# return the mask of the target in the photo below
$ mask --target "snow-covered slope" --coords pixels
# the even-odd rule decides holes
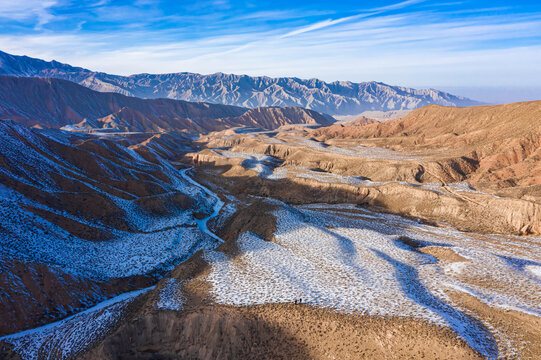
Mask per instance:
[[[433,89],[415,89],[389,85],[377,82],[354,83],[347,81],[338,81],[329,83],[314,79],[256,77],[220,73],[205,75],[191,73],[155,74],[140,74],[128,76],[110,75],[68,65],[54,61],[50,62],[23,56],[14,56],[0,51],[0,74],[19,76],[35,76],[60,78],[69,80],[98,91],[113,92],[145,98],[167,98],[191,101],[200,101],[254,108],[264,106],[297,106],[333,115],[359,114],[365,111],[409,110],[431,104],[451,106],[468,106],[479,104],[469,99]]]
[[[70,314],[113,295],[145,285],[200,249],[214,247],[217,242],[193,213],[211,214],[221,207],[219,199],[209,196],[202,187],[188,180],[185,170],[176,169],[152,148],[159,146],[159,138],[147,146],[142,144],[128,148],[111,141],[97,138],[93,135],[75,135],[59,131],[30,129],[13,122],[0,121],[0,260],[3,277],[0,282],[0,311],[3,315],[0,335],[46,323]]]
[[[146,293],[151,287],[123,294],[103,302],[91,308],[57,322],[3,337],[0,340],[12,345],[14,350],[25,360],[54,359],[72,359],[100,340],[107,332],[112,330],[123,318],[135,298]]]
[[[277,229],[271,242],[251,232],[241,233],[237,240],[240,255],[217,251],[206,251],[205,258],[212,267],[207,279],[212,285],[211,293],[218,303],[239,306],[249,306],[272,303],[291,303],[298,300],[315,307],[330,308],[345,312],[380,316],[417,318],[449,327],[469,343],[471,347],[489,359],[500,358],[491,326],[481,322],[462,309],[449,297],[449,290],[465,293],[495,308],[513,310],[536,316],[541,316],[540,302],[541,284],[536,274],[526,267],[537,268],[540,264],[539,238],[531,238],[529,243],[522,243],[517,237],[497,236],[478,237],[451,229],[444,229],[420,224],[397,216],[366,211],[353,205],[314,204],[292,207],[274,200],[266,200],[277,208],[273,213],[277,220]],[[454,254],[445,259],[429,254],[431,249],[434,254]]]

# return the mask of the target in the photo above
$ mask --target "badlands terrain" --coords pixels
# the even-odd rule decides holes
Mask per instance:
[[[416,109],[404,117],[384,122],[367,118],[336,124],[330,116],[301,108],[251,108],[167,99],[139,99],[116,93],[99,93],[62,79],[0,77],[0,270],[0,359],[404,359],[537,359],[541,354],[541,102],[460,108],[432,105]]]

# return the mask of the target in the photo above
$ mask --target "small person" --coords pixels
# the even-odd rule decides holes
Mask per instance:
[[[299,299],[299,304],[302,304],[302,298]]]
[[[295,299],[295,306],[297,303],[297,299]]]

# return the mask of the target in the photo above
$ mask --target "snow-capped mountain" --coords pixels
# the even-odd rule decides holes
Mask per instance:
[[[433,89],[415,89],[389,85],[378,82],[369,82],[355,83],[347,81],[338,81],[329,83],[316,79],[256,77],[220,73],[205,75],[185,72],[168,74],[139,74],[128,76],[120,76],[98,72],[53,61],[49,62],[24,56],[15,56],[0,51],[0,74],[18,76],[34,76],[60,78],[75,82],[94,90],[104,92],[115,92],[126,95],[147,98],[166,98],[190,101],[199,101],[254,108],[264,106],[277,106],[282,107],[293,106],[306,108],[332,115],[360,114],[365,111],[409,110],[431,104],[450,106],[464,106],[479,105],[476,101]]]

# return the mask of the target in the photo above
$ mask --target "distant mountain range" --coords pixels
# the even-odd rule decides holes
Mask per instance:
[[[142,99],[115,93],[104,93],[91,90],[69,81],[51,78],[27,78],[0,75],[0,119],[15,121],[26,126],[35,126],[49,128],[68,128],[72,130],[101,130],[128,132],[189,132],[202,133],[234,127],[245,126],[274,129],[284,125],[297,124],[331,125],[335,120],[311,110],[299,108],[285,108],[269,107],[253,109],[218,104],[198,103],[168,99]]]
[[[68,80],[100,92],[114,92],[129,96],[144,98],[166,98],[180,100],[221,104],[252,108],[266,106],[293,107],[301,107],[332,115],[353,115],[368,111],[409,110],[431,104],[462,107],[481,104],[473,100],[432,89],[415,89],[389,85],[377,82],[368,82],[356,83],[344,81],[329,83],[316,79],[256,77],[218,73],[206,75],[185,72],[168,74],[139,74],[128,76],[113,75],[72,66],[54,61],[49,62],[25,56],[15,56],[0,51],[0,75],[9,75],[23,77],[48,77]]]

